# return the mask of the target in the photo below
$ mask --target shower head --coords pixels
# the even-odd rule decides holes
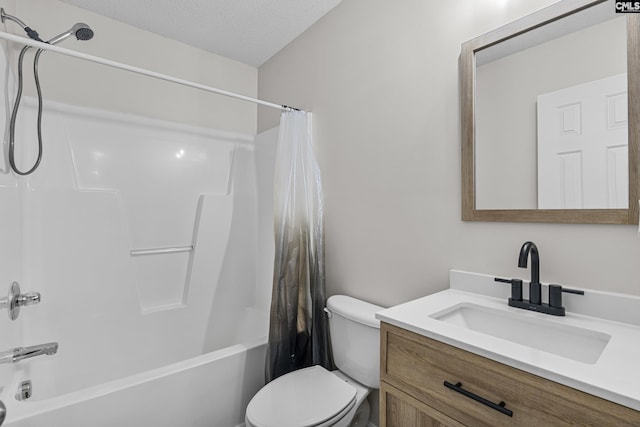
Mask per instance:
[[[73,35],[79,40],[85,41],[93,38],[94,34],[93,30],[86,24],[82,23],[76,23],[73,27],[66,31],[58,35],[47,41],[47,43],[54,45],[60,42]]]
[[[52,45],[56,44],[64,40],[73,34],[77,39],[82,41],[89,40],[94,36],[94,33],[88,25],[83,23],[77,23],[70,29],[45,42]],[[4,8],[0,8],[0,22],[4,24],[7,19],[16,23],[22,27],[30,38],[42,42],[37,32],[28,27],[25,23],[15,16],[5,13]]]
[[[78,24],[74,27],[78,27],[75,32],[75,37],[76,35],[77,40],[85,41],[89,40],[93,38],[94,34],[93,30],[88,26],[88,25],[80,23],[82,24]]]

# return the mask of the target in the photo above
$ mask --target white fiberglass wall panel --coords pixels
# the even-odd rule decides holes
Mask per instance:
[[[24,283],[42,293],[42,302],[24,317],[24,346],[55,341],[60,343],[59,353],[26,366],[27,374],[36,379],[53,371],[69,373],[56,382],[39,387],[39,397],[63,393],[192,357],[202,352],[212,308],[218,303],[235,310],[255,303],[256,205],[252,137],[121,114],[49,103],[45,109],[43,132],[46,145],[40,170],[24,180]],[[23,147],[36,147],[33,101],[27,101],[19,126]],[[216,303],[218,287],[235,288],[238,298]],[[21,159],[27,163],[34,157],[30,148]]]

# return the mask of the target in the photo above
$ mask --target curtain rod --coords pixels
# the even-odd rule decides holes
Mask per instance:
[[[0,39],[6,40],[19,43],[40,49],[50,51],[80,59],[135,73],[146,76],[213,93],[254,103],[268,107],[286,111],[300,111],[299,109],[266,101],[217,88],[209,86],[172,76],[114,61],[100,57],[83,53],[37,41],[27,38],[0,31]]]

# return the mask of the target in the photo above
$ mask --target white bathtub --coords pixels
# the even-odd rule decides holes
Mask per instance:
[[[246,406],[251,398],[264,383],[264,373],[265,339],[249,345],[236,345],[163,367],[48,399],[16,401],[14,396],[18,381],[3,390],[1,396],[7,407],[8,417],[3,427],[146,427],[230,427],[243,425]]]

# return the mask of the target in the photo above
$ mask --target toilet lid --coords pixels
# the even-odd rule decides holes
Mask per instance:
[[[269,383],[258,392],[249,403],[246,414],[248,421],[253,425],[263,427],[309,427],[319,425],[333,418],[352,405],[356,397],[356,388],[319,366],[313,366],[284,375]]]

